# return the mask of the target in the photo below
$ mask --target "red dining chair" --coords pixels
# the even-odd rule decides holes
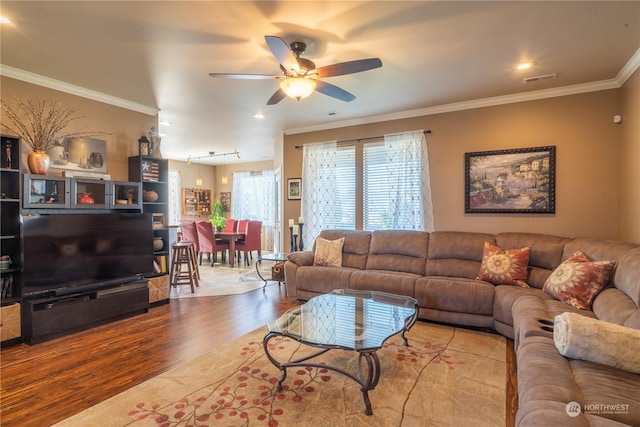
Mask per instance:
[[[246,265],[249,265],[249,257],[252,258],[251,251],[257,251],[259,258],[261,254],[261,239],[262,221],[248,221],[244,241],[238,241],[236,244],[236,249],[241,252],[244,252],[244,260]]]
[[[236,232],[237,220],[235,219],[227,219],[223,232],[227,232],[232,233]]]
[[[180,231],[179,242],[191,242],[194,244],[188,249],[192,252],[190,256],[194,263],[194,268],[196,276],[196,282],[200,277],[200,273],[195,264],[195,260],[197,257],[200,250],[199,247],[199,241],[195,222],[191,221],[187,222],[182,222],[182,225],[180,227]]]
[[[188,241],[193,242],[195,251],[197,254],[199,251],[199,244],[195,221],[194,223],[192,220],[191,222],[183,223],[180,227],[181,237],[181,241]]]
[[[224,252],[225,250],[229,250],[229,243],[220,243],[216,241],[215,234],[211,222],[207,220],[196,221],[196,227],[198,238],[200,251],[199,252],[199,263],[201,266],[202,260],[202,254],[207,253],[212,267],[216,259],[217,252]]]
[[[239,220],[237,224],[237,229],[234,231],[237,231],[239,233],[246,233],[247,227],[248,224],[250,220],[246,219],[242,219],[244,220]]]

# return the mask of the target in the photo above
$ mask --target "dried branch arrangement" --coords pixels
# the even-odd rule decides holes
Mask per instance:
[[[64,133],[65,129],[74,121],[84,118],[84,116],[75,116],[75,108],[64,108],[61,102],[54,103],[39,99],[23,101],[13,97],[17,105],[15,110],[5,100],[1,100],[1,108],[10,124],[4,122],[0,123],[3,131],[19,136],[33,151],[39,150],[46,151],[66,138],[95,136],[106,132],[78,132]]]

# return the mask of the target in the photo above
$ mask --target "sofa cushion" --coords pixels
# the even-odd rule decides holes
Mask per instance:
[[[531,295],[538,296],[544,299],[552,299],[552,297],[542,292],[540,289],[515,287],[510,285],[499,285],[495,287],[493,312],[494,322],[494,328],[500,333],[510,338],[514,339],[514,322],[512,312],[512,308],[515,301],[519,298],[526,295]]]
[[[417,231],[401,230],[386,231],[379,230],[372,233],[369,253],[366,266],[366,270],[378,270],[403,272],[421,275],[425,275],[425,269],[429,238],[428,232]]]
[[[582,412],[598,417],[617,421],[630,426],[640,426],[640,375],[628,372],[593,362],[578,360],[569,360],[574,380],[578,386],[583,397]],[[618,410],[604,409],[602,405],[614,405]]]
[[[637,279],[640,271],[640,247],[634,247],[618,259],[616,271],[614,275],[614,280],[615,286],[623,292],[634,302],[637,307],[640,307],[640,280]]]
[[[331,266],[342,267],[342,251],[345,239],[344,237],[334,240],[329,240],[319,237],[316,240],[315,250],[313,264],[320,266]]]
[[[344,237],[345,241],[343,247],[343,254],[342,265],[345,267],[360,269],[365,269],[370,246],[371,232],[358,230],[322,230],[318,236],[328,240],[335,240]],[[314,243],[314,251],[315,249],[315,241]]]
[[[539,408],[544,407],[546,401],[561,402],[561,414],[570,422],[571,418],[564,412],[566,404],[573,401],[582,404],[583,400],[579,387],[573,377],[569,361],[558,352],[551,337],[545,336],[529,336],[521,342],[516,354],[517,362],[518,395],[519,405],[518,418],[532,410],[532,406]],[[530,425],[555,425],[544,423],[543,419],[538,419],[539,424],[527,424]]]
[[[494,285],[477,279],[456,278],[437,276],[428,276],[417,279],[415,286],[415,297],[418,301],[419,306],[443,311],[484,315],[491,316],[493,311]]]
[[[571,239],[567,238],[535,233],[508,232],[496,234],[496,243],[499,247],[507,249],[524,247],[528,246],[532,248],[529,263],[529,275],[527,279],[529,286],[541,289],[545,281],[551,272],[561,263],[565,244]]]
[[[326,266],[321,267],[315,266],[304,266],[297,268],[295,272],[297,285],[297,290],[310,291],[317,293],[329,293],[336,289],[344,289],[349,288],[349,282],[351,275],[356,269],[342,267]]]
[[[616,262],[611,261],[590,261],[584,253],[578,251],[559,266],[554,271],[548,278],[543,287],[544,291],[554,296],[562,301],[572,305],[577,308],[589,310],[593,300],[597,294],[608,284]]]
[[[503,284],[520,286],[521,287],[530,287],[526,282],[528,272],[528,264],[531,251],[531,247],[527,247],[516,249],[510,249],[504,250],[488,242],[484,242],[483,257],[478,275],[478,279],[483,280],[498,285]]]
[[[625,293],[618,289],[613,288],[609,288],[602,291],[593,301],[592,309],[598,319],[631,328],[640,329],[640,311],[636,305]]]
[[[351,289],[379,291],[414,297],[415,281],[422,276],[414,274],[390,271],[368,270],[363,271],[354,271],[350,278],[350,282],[349,286]]]
[[[530,265],[551,270],[553,270],[562,260],[563,250],[565,245],[570,239],[563,237],[534,233],[510,232],[496,234],[496,244],[503,248],[515,248],[528,246],[532,248],[530,260]]]
[[[430,234],[429,239],[428,256],[426,268],[426,275],[431,276],[437,276],[458,277],[472,279],[476,278],[480,267],[483,255],[484,243],[487,242],[494,243],[494,236],[489,234],[480,233],[437,231]]]
[[[555,316],[567,312],[579,313],[579,314],[590,317],[596,317],[591,311],[578,309],[572,306],[552,298],[543,292],[538,290],[535,294],[524,295],[520,298],[516,299],[512,307],[512,313],[514,332],[514,339],[516,343],[516,348],[526,337],[533,336],[544,336],[552,339],[553,333],[553,329],[552,324]]]

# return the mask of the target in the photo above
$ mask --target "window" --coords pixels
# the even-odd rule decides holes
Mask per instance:
[[[239,220],[244,219],[258,220],[262,222],[262,247],[271,250],[274,246],[275,206],[275,177],[273,171],[268,170],[259,172],[237,172],[233,174],[233,185],[232,198],[231,217]]]
[[[305,145],[303,157],[303,182],[302,215],[305,219],[304,239],[312,242],[322,229],[354,229],[375,230],[386,229],[433,230],[433,221],[426,141],[423,130],[390,135],[374,142],[350,144],[339,144],[335,142]]]
[[[364,144],[363,153],[363,229],[367,230],[390,229],[425,230],[425,219],[432,217],[431,208],[425,208],[425,199],[430,199],[430,188],[428,176],[425,172],[428,167],[428,159],[426,153],[426,141],[423,133],[410,132],[385,136],[384,143]]]

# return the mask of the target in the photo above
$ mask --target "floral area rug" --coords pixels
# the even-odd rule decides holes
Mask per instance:
[[[277,382],[281,372],[269,362],[261,345],[267,328],[260,328],[214,351],[170,370],[59,423],[57,427],[80,426],[271,426],[350,426],[505,426],[506,385],[505,340],[502,336],[421,322],[417,322],[407,334],[409,347],[404,346],[399,336],[391,337],[378,352],[381,366],[381,376],[377,387],[369,393],[374,415],[366,416],[360,386],[350,378],[324,368],[290,368],[281,392],[277,391]],[[271,353],[279,360],[298,358],[310,348],[290,339],[278,337],[269,341]],[[357,373],[357,353],[333,349],[315,361],[341,366]]]

